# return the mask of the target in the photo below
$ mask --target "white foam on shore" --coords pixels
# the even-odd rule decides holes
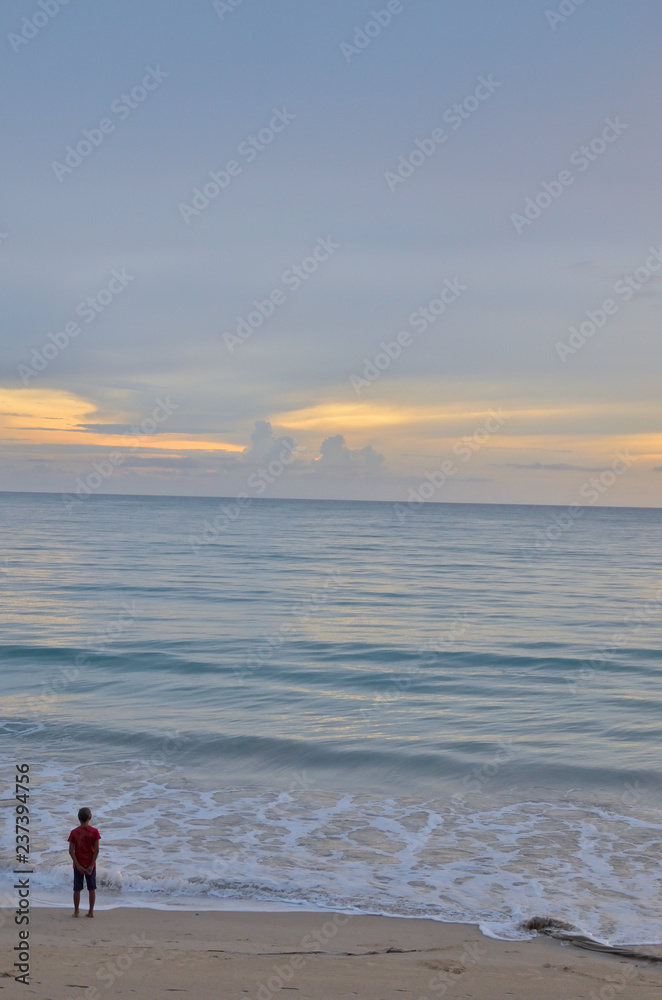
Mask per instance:
[[[33,828],[33,900],[43,905],[68,904],[72,873],[65,840],[73,824],[69,803],[87,800],[90,786],[101,805],[92,818],[102,835],[98,872],[99,905],[181,909],[328,910],[428,918],[477,925],[489,936],[513,940],[529,937],[520,924],[535,915],[550,915],[605,943],[662,943],[658,893],[658,848],[662,830],[661,815],[634,805],[626,815],[614,805],[574,800],[505,802],[489,799],[423,801],[412,795],[388,798],[308,789],[286,791],[222,789],[203,792],[182,785],[182,775],[174,769],[149,782],[126,774],[118,780],[119,765],[103,774],[84,765],[63,775],[56,766],[35,768],[33,794],[39,805],[39,822]],[[2,888],[11,893],[12,876],[7,863],[2,874]]]
[[[324,908],[305,903],[265,902],[251,899],[241,900],[236,899],[228,900],[216,899],[212,900],[208,897],[198,897],[194,899],[179,898],[172,896],[157,901],[148,893],[143,898],[139,895],[131,896],[127,895],[96,902],[94,910],[109,910],[125,907],[139,909],[147,909],[168,912],[176,911],[189,912],[201,911],[212,912],[329,912]],[[71,901],[63,901],[61,892],[53,893],[53,898],[35,895],[32,899],[33,907],[68,909],[72,906]]]

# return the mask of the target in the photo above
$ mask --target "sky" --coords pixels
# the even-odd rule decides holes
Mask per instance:
[[[662,10],[656,1],[600,0],[448,0],[339,0],[326,4],[300,0],[114,0],[18,0],[0,10],[0,80],[4,97],[4,195],[0,218],[3,302],[0,374],[0,489],[84,497],[97,493],[659,506],[662,468],[660,409],[662,236],[659,42]]]

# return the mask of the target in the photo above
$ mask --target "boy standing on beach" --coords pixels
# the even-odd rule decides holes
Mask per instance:
[[[100,834],[98,830],[90,825],[92,814],[90,808],[84,807],[78,811],[79,826],[71,831],[68,838],[70,855],[73,861],[74,869],[73,899],[74,905],[73,917],[79,917],[80,894],[83,887],[85,877],[89,894],[89,908],[88,917],[93,917],[93,912],[96,895],[96,861],[99,851]]]

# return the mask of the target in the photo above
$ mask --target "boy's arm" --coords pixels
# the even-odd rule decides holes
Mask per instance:
[[[99,852],[99,839],[95,843],[93,857],[90,866],[85,870],[87,874],[91,874],[94,869]]]
[[[74,865],[79,872],[83,872],[85,871],[79,863],[76,857],[75,850],[75,846],[72,842],[69,845],[69,853],[73,861]]]

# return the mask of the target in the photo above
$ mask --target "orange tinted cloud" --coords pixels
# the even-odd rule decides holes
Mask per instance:
[[[0,439],[8,442],[51,446],[60,444],[97,445],[111,448],[133,446],[151,449],[177,451],[214,451],[243,452],[243,445],[214,440],[202,440],[196,435],[158,433],[149,433],[138,435],[95,432],[86,432],[80,425],[92,422],[97,410],[94,404],[68,391],[32,387],[21,389],[0,389]]]

